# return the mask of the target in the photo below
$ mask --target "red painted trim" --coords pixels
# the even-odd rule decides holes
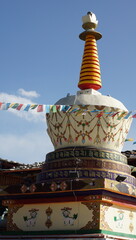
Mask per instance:
[[[89,89],[93,89],[97,90],[101,88],[100,83],[99,85],[88,83],[80,84],[80,83],[79,81],[78,87],[83,90]]]

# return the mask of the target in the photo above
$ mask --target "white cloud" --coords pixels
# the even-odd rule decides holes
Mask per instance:
[[[18,93],[23,96],[30,98],[36,98],[40,96],[36,91],[27,91],[22,88],[20,88],[19,90],[18,88]]]
[[[47,134],[46,133],[34,132],[30,132],[32,133],[27,133],[23,135],[19,136],[6,133],[7,134],[1,134],[0,137],[0,157],[4,159],[6,159],[10,161],[15,161],[21,163],[25,163],[27,164],[37,162],[41,162],[45,161],[45,156],[48,152],[53,151],[53,147],[51,143]]]
[[[6,93],[0,93],[0,102],[5,102],[9,103],[7,102],[16,103],[23,103],[23,104],[25,103],[30,104],[28,103],[32,104],[33,102],[29,99],[22,97],[14,95],[13,95]]]
[[[28,121],[43,121],[44,117],[44,114],[42,113],[37,113],[36,110],[31,110],[27,112],[23,111],[18,111],[15,109],[11,109],[11,108],[7,110],[19,117],[23,118]],[[37,104],[31,100],[30,99],[18,96],[5,93],[0,93],[0,102],[10,103],[14,103],[31,104]]]
[[[10,125],[9,123],[8,132],[7,131],[7,125],[5,128],[6,133],[2,133],[4,129],[2,129],[2,131],[0,135],[0,157],[7,160],[25,163],[29,163],[40,162],[45,160],[45,156],[49,151],[53,151],[53,147],[49,138],[46,132],[42,129],[41,130],[41,131],[35,129],[36,124],[33,129],[33,124],[32,123],[30,129],[29,128],[25,129],[24,130],[23,134],[21,134],[17,131],[16,130],[17,134],[12,134],[12,125],[10,129]],[[29,110],[28,112],[9,108],[7,111],[13,114],[18,117],[20,117],[28,121],[34,122],[45,121],[45,114],[44,112],[40,113],[35,110]],[[0,93],[0,102],[11,103],[33,104],[37,104],[25,97],[22,97],[5,93]],[[3,109],[2,111],[1,109],[1,115],[5,114]],[[10,120],[8,117],[8,121],[11,121]],[[6,119],[5,117],[2,119]],[[15,116],[15,120],[16,122],[16,118]],[[6,120],[5,123],[7,122]],[[31,129],[32,133],[30,130]],[[8,116],[9,117],[9,113]]]

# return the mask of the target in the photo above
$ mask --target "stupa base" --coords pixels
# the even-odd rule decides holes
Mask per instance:
[[[67,194],[64,192],[53,194],[48,194],[47,198],[42,193],[40,197],[34,199],[32,195],[28,195],[24,198],[16,199],[12,196],[12,200],[3,200],[3,204],[7,206],[9,210],[8,214],[6,231],[1,232],[0,239],[53,239],[81,239],[85,238],[90,239],[94,238],[97,239],[127,239],[136,238],[136,197],[131,195],[111,191],[102,189],[93,189],[95,190],[71,191]]]

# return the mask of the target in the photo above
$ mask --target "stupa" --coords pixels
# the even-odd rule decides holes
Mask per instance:
[[[41,171],[37,176],[37,180],[29,185],[17,185],[3,189],[3,205],[8,207],[8,212],[7,231],[1,235],[5,239],[40,239],[109,239],[132,239],[136,238],[136,178],[132,176],[130,167],[127,163],[127,157],[120,153],[132,122],[132,118],[126,108],[121,102],[110,96],[105,96],[98,92],[102,85],[101,80],[100,67],[96,43],[102,36],[96,29],[98,22],[94,13],[89,12],[82,18],[84,31],[79,35],[80,39],[86,42],[85,44],[78,86],[80,89],[76,95],[69,95],[59,100],[55,103],[55,111],[51,111],[46,114],[48,128],[47,130],[55,149],[54,151],[47,154],[46,159]]]

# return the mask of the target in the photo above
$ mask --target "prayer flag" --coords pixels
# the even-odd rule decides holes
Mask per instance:
[[[56,105],[53,105],[52,108],[53,113],[57,112]]]
[[[94,110],[89,111],[95,113],[97,112],[100,112],[100,110],[98,110],[94,109]]]
[[[60,105],[56,105],[56,110],[60,110]]]
[[[7,110],[9,108],[10,104],[11,103],[6,103],[5,110]]]
[[[95,116],[99,118],[100,117],[105,113],[103,111],[101,112]]]
[[[77,110],[76,116],[78,116],[82,114],[83,114],[83,110],[79,110],[78,112]]]
[[[116,112],[112,115],[110,116],[114,117],[120,112]]]
[[[125,141],[133,141],[135,139],[131,138],[127,138],[129,139],[125,139]]]
[[[79,109],[79,108],[75,108],[69,111],[71,113],[77,112]]]
[[[38,105],[37,110],[37,112],[43,112],[43,105]]]
[[[62,110],[63,112],[67,112],[71,107],[72,106],[63,105]]]
[[[113,112],[104,111],[104,113],[109,115],[110,117],[112,113],[113,115]]]
[[[0,110],[1,108],[1,107],[3,103],[1,101],[0,103]]]
[[[126,112],[123,112],[118,116],[117,120],[119,120],[123,117],[124,117],[125,114],[126,116]]]
[[[128,119],[132,112],[131,110],[124,118],[124,119]]]
[[[14,109],[16,109],[19,105],[20,104],[16,103],[11,107]]]
[[[19,105],[16,109],[16,110],[20,110],[22,108],[23,104],[19,104]]]
[[[132,118],[136,118],[136,114],[135,113],[132,117]]]
[[[45,108],[46,113],[49,113],[50,111],[50,105],[46,105],[46,110]]]
[[[29,104],[28,103],[24,109],[24,111],[28,111],[31,105]]]
[[[37,104],[33,104],[29,107],[32,109],[35,109],[38,105]]]
[[[11,108],[16,104],[14,103],[10,103],[9,109],[10,108]]]
[[[3,103],[1,107],[2,110],[7,110],[6,103]]]

